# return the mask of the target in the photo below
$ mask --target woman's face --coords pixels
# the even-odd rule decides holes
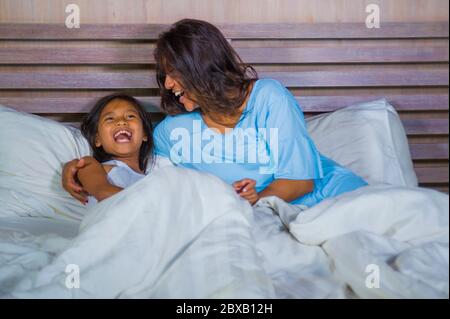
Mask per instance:
[[[117,157],[138,157],[142,143],[148,139],[144,132],[142,121],[137,110],[130,102],[119,99],[115,99],[110,102],[102,111],[99,118],[98,127],[95,143],[97,148],[102,146],[105,152]]]
[[[189,94],[190,93],[186,92],[180,82],[170,75],[166,75],[164,85],[166,89],[172,91],[172,92],[179,100],[179,101],[184,107],[189,113],[199,107],[196,102],[194,102],[192,98]]]

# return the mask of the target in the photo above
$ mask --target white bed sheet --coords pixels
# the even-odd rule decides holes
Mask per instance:
[[[448,195],[427,189],[387,186],[371,186],[325,201],[310,209],[289,205],[275,197],[263,199],[254,207],[252,216],[243,214],[248,208],[243,202],[233,197],[231,189],[206,175],[167,167],[161,174],[121,193],[110,200],[103,203],[83,221],[81,235],[70,239],[79,231],[77,222],[25,217],[0,219],[0,296],[4,298],[18,297],[37,298],[58,297],[65,298],[90,297],[155,298],[244,298],[448,298],[449,265],[448,240]],[[164,217],[148,228],[162,236],[162,229],[171,230],[171,235],[150,245],[153,253],[133,262],[135,278],[122,277],[123,262],[138,252],[144,252],[146,247],[143,243],[157,240],[142,229],[142,225],[151,223],[163,213]],[[65,274],[62,266],[74,259],[91,270],[81,273],[83,291],[67,289],[64,285]],[[177,191],[177,201],[166,201],[176,195],[162,196],[155,191],[172,187],[175,182],[179,186],[192,187],[188,194],[182,195]],[[380,269],[380,288],[366,286],[368,276],[367,265],[375,265]],[[101,240],[112,232],[119,240],[114,243]],[[221,207],[234,207],[220,218]],[[187,243],[183,246],[173,247],[167,242]],[[148,267],[160,274],[156,276],[149,274]],[[224,258],[222,251],[228,251],[228,256]],[[158,206],[158,211],[148,208]],[[236,264],[240,271],[234,273]],[[86,276],[89,282],[86,288]]]

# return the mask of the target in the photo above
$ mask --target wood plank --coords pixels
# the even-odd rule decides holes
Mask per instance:
[[[219,26],[226,36],[233,39],[335,39],[359,39],[374,38],[378,39],[383,38],[434,38],[449,37],[449,31],[448,22],[402,23],[384,22],[379,29],[368,29],[364,23],[314,23],[292,24],[287,23],[273,24],[243,24],[227,25]]]
[[[442,111],[449,110],[448,95],[439,94],[435,95],[388,95],[384,96],[378,95],[344,96],[297,96],[296,99],[304,112],[331,112],[344,107],[359,103],[377,100],[381,98],[385,98],[399,111]],[[0,97],[0,104],[12,107],[19,110],[31,113],[50,113],[54,112],[77,113],[81,113],[88,112],[97,99],[97,97],[88,98],[80,97],[25,97]],[[140,97],[140,100],[151,109],[153,105],[156,113],[157,107],[160,103],[160,98],[156,96]]]
[[[387,69],[367,71],[317,71],[287,72],[259,72],[260,78],[271,78],[279,81],[287,87],[317,88],[326,87],[394,87],[417,86],[449,86],[448,67],[437,70],[391,70]],[[150,71],[119,72],[109,73],[88,73],[84,72],[74,73],[63,73],[37,72],[30,73],[15,72],[0,72],[0,89],[114,89],[137,88],[157,88],[157,85],[154,72]]]
[[[359,48],[347,47],[316,47],[294,48],[236,48],[237,52],[245,63],[258,64],[291,64],[320,63],[390,63],[449,62],[449,46],[422,47],[414,48],[400,47],[376,47],[372,48],[364,47]],[[71,65],[86,64],[154,64],[153,49],[149,48],[144,49],[136,48],[113,48],[109,47],[97,48],[63,48],[59,47],[31,48],[4,47],[0,49],[0,64],[6,65],[17,64],[67,64]]]
[[[402,120],[407,135],[449,135],[449,122],[448,118],[444,119],[406,119]]]
[[[448,86],[449,81],[448,76],[448,65],[439,70],[390,70],[386,68],[382,70],[360,71],[316,71],[292,72],[259,72],[260,78],[271,78],[279,81],[288,87],[382,87],[429,86]]]
[[[430,111],[449,110],[449,99],[448,95],[441,94],[433,95],[422,94],[416,95],[389,95],[372,95],[364,94],[366,95],[344,96],[338,96],[334,95],[326,96],[297,96],[296,98],[304,112],[331,112],[344,107],[360,103],[377,100],[385,97],[389,103],[394,106],[397,111],[420,111],[418,110]]]
[[[304,23],[294,24],[290,23],[262,24],[217,24],[227,38],[234,39],[366,39],[371,38],[375,39],[388,38],[445,38],[449,36],[449,22],[419,22],[409,23],[383,22],[380,29],[368,29],[364,22],[359,23]],[[0,39],[45,40],[155,40],[160,32],[168,29],[169,24],[84,24],[78,29],[67,29],[64,24],[5,24],[0,24]]]
[[[113,48],[109,47],[99,48],[63,48],[54,46],[53,48],[45,47],[47,48],[0,48],[0,64],[6,65],[21,64],[19,65],[34,64],[42,65],[47,64],[61,65],[98,64],[149,64],[154,63],[153,53],[153,49],[127,48]]]
[[[0,72],[0,89],[108,89],[157,88],[157,85],[154,72],[145,72],[138,71],[134,72],[95,73],[78,72],[80,73],[50,73],[46,72],[22,73]]]
[[[44,21],[59,22],[63,23],[66,17],[65,8],[69,3],[75,3],[79,5],[81,12],[81,23],[110,23],[170,23],[183,17],[190,16],[208,20],[214,23],[219,21],[254,22],[259,23],[292,21],[299,22],[329,22],[334,21],[357,22],[363,22],[368,15],[365,11],[365,7],[372,2],[378,4],[381,10],[381,24],[385,21],[400,21],[404,22],[425,21],[447,21],[449,4],[446,0],[379,0],[375,1],[339,0],[250,0],[243,1],[237,0],[131,0],[82,0],[74,1],[52,0],[0,0],[0,20],[25,23],[30,21],[38,23]]]
[[[449,169],[448,164],[447,166],[435,167],[415,167],[415,171],[418,178],[420,184],[426,184],[424,183],[431,184],[445,183],[448,184],[449,182]]]
[[[427,144],[409,144],[412,160],[442,160],[449,159],[449,148],[448,143],[431,143]]]
[[[238,54],[246,63],[255,64],[276,64],[331,63],[335,64],[342,63],[404,63],[427,62],[448,62],[449,58],[448,46],[444,47],[418,47],[414,48],[396,47],[361,47],[357,48],[353,47],[316,47],[294,48],[235,48]]]
[[[167,29],[169,25],[165,24],[83,24],[83,27],[70,29],[63,24],[24,24],[4,23],[0,25],[0,40],[12,39],[29,40],[156,40],[158,36],[162,31]]]
[[[37,97],[14,97],[10,98],[0,98],[0,105],[7,106],[23,112],[39,114],[42,113],[88,113],[100,97],[85,98],[81,97],[67,97],[59,98]],[[160,101],[160,97],[136,97],[144,106],[148,112],[162,112],[159,108]]]

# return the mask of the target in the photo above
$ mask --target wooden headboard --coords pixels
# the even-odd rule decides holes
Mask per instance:
[[[290,89],[300,103],[306,116],[335,110],[354,103],[385,97],[397,108],[406,130],[415,167],[421,186],[434,188],[448,193],[449,185],[448,151],[449,115],[448,94],[449,22],[435,23],[383,23],[379,29],[367,29],[364,23],[316,24],[275,24],[225,25],[219,26],[245,62],[254,65],[261,78],[269,77],[277,79]],[[36,24],[0,24],[0,104],[70,123],[78,123],[85,112],[89,111],[97,97],[116,91],[122,91],[132,94],[142,100],[157,122],[165,116],[158,111],[159,98],[154,73],[153,49],[157,35],[169,25],[83,25],[78,29],[69,29],[62,25]]]

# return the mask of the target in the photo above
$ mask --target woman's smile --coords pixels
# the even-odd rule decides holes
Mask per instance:
[[[176,90],[178,91],[173,91],[174,94],[178,99],[180,103],[185,104],[183,103],[187,100],[186,99],[184,95],[184,91],[182,90]]]
[[[190,112],[198,108],[198,106],[195,102],[190,99],[189,98],[187,94],[185,94],[185,91],[181,90],[177,90],[179,91],[173,91],[175,96],[177,97],[179,102],[184,106],[186,110]]]
[[[198,107],[197,103],[190,99],[189,94],[186,93],[182,86],[180,82],[170,75],[167,74],[165,78],[165,82],[164,83],[165,89],[172,91],[172,92],[178,100],[183,105],[186,110],[190,112],[194,110]]]

